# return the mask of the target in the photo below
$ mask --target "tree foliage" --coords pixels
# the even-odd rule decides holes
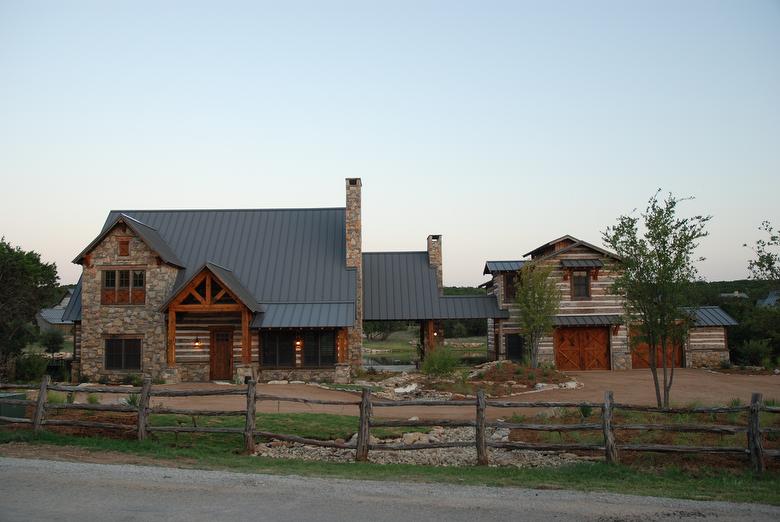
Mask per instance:
[[[757,228],[768,236],[766,239],[758,239],[752,249],[756,257],[748,261],[748,269],[752,278],[757,280],[780,281],[780,232],[774,230],[769,220],[761,222],[763,223]],[[744,246],[749,247],[746,243]]]
[[[557,312],[560,306],[561,294],[554,280],[551,276],[552,267],[525,263],[517,273],[515,303],[519,310],[519,324],[526,345],[529,349],[531,357],[531,366],[537,369],[539,346],[542,339],[552,333],[553,327],[553,317]]]
[[[35,339],[34,319],[37,311],[56,298],[58,276],[55,264],[42,262],[38,253],[31,251],[25,251],[18,247],[14,247],[3,238],[0,238],[0,373],[5,373],[9,359],[18,354],[27,344]]]
[[[674,374],[673,361],[687,334],[689,323],[682,309],[691,304],[691,286],[698,276],[695,262],[703,259],[694,255],[699,240],[708,235],[705,228],[712,216],[677,217],[677,206],[688,198],[681,199],[670,194],[663,200],[659,200],[660,189],[649,200],[645,211],[638,216],[624,215],[619,217],[615,226],[606,228],[602,239],[621,259],[621,270],[611,289],[613,293],[624,296],[626,319],[639,334],[631,341],[635,343],[645,342],[649,347],[649,359],[658,406],[668,408]],[[657,362],[660,349],[664,383],[659,382]],[[672,347],[671,352],[660,347]]]
[[[54,329],[49,329],[41,332],[39,338],[39,343],[43,346],[47,353],[56,353],[61,351],[64,345],[64,335],[60,330]]]

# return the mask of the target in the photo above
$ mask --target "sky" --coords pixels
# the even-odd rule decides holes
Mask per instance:
[[[750,250],[741,246],[761,237],[756,227],[767,218],[780,226],[780,1],[561,1],[219,2],[0,1],[0,234],[12,244],[39,252],[44,260],[56,263],[63,283],[75,283],[81,268],[70,262],[98,233],[110,209],[327,207],[344,206],[346,176],[363,178],[363,251],[424,250],[427,234],[442,234],[445,285],[474,285],[486,280],[481,271],[487,259],[517,259],[537,246],[567,233],[601,246],[601,232],[620,216],[642,208],[657,189],[696,198],[679,207],[683,215],[712,214],[708,236],[700,244],[700,274],[709,280],[745,279]]]

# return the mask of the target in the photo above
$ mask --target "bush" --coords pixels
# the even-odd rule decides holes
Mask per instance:
[[[127,384],[136,387],[140,387],[143,383],[143,379],[141,375],[137,374],[129,374],[124,377],[122,381],[123,384]]]
[[[762,364],[764,361],[772,356],[772,349],[767,339],[751,339],[742,343],[736,350],[735,356],[741,364],[757,366]]]
[[[39,336],[39,342],[48,353],[56,353],[62,350],[64,343],[64,335],[60,330],[52,329],[42,331]]]
[[[446,376],[453,373],[458,363],[458,357],[450,349],[443,347],[439,347],[427,354],[421,366],[421,372],[426,375]]]
[[[40,354],[32,353],[28,353],[15,358],[15,373],[14,380],[21,382],[25,382],[40,381],[45,374],[49,359]]]
[[[88,404],[98,404],[100,403],[100,399],[97,393],[89,393],[86,398]]]
[[[138,408],[138,407],[140,403],[140,398],[139,394],[135,393],[130,393],[127,398],[125,398],[122,402],[127,406]]]
[[[579,412],[582,418],[585,419],[589,418],[592,414],[593,410],[592,406],[588,405],[580,405],[579,408]]]
[[[53,404],[63,404],[67,402],[67,398],[66,394],[54,391],[47,391],[47,402]]]

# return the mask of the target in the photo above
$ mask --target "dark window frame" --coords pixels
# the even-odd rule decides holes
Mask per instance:
[[[133,372],[141,371],[143,366],[143,339],[140,337],[130,336],[124,337],[111,336],[104,339],[104,369],[108,371]],[[116,358],[116,354],[109,354],[110,350],[114,350],[118,348],[120,352],[118,357],[120,361],[118,365],[114,364]],[[137,349],[137,356],[127,353]],[[137,358],[137,366],[131,365]],[[138,346],[133,346],[136,342]]]
[[[146,304],[146,270],[140,270],[133,268],[121,269],[123,268],[101,269],[101,305],[108,305],[138,306]],[[138,273],[143,274],[139,277],[143,285],[136,285]],[[113,283],[111,285],[107,284],[109,282]]]
[[[570,282],[571,300],[589,300],[592,298],[591,285],[591,275],[589,270],[572,270],[570,274]],[[585,284],[578,284],[575,282],[579,279],[585,279]],[[578,292],[578,289],[584,290],[584,293]],[[576,275],[581,274],[583,275]]]
[[[325,368],[334,368],[338,361],[338,339],[336,331],[332,329],[318,330],[291,330],[283,329],[263,331],[261,337],[261,368],[278,369],[285,369],[304,368],[308,369]],[[295,339],[302,339],[303,345],[299,366],[296,362]],[[330,338],[331,355],[326,354],[323,358],[323,347],[328,348],[328,342],[323,343],[324,338]],[[316,363],[312,360],[312,343],[316,343]],[[332,362],[327,361],[332,358]]]
[[[512,272],[505,272],[503,278],[504,276],[504,298],[503,300],[504,304],[510,304],[514,302],[516,295],[516,289],[515,285],[517,281],[517,274]]]

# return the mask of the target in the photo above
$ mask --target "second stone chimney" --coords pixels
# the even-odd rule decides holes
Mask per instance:
[[[362,363],[362,336],[363,308],[362,303],[363,299],[362,276],[362,228],[361,205],[361,189],[362,183],[360,178],[346,178],[345,238],[346,242],[346,267],[355,269],[356,275],[355,323],[353,327],[348,329],[349,346],[348,355],[350,365],[354,368],[360,367]]]
[[[427,238],[427,249],[429,261],[429,266],[436,269],[437,282],[440,293],[443,292],[442,252],[441,241],[441,235],[429,235]]]

